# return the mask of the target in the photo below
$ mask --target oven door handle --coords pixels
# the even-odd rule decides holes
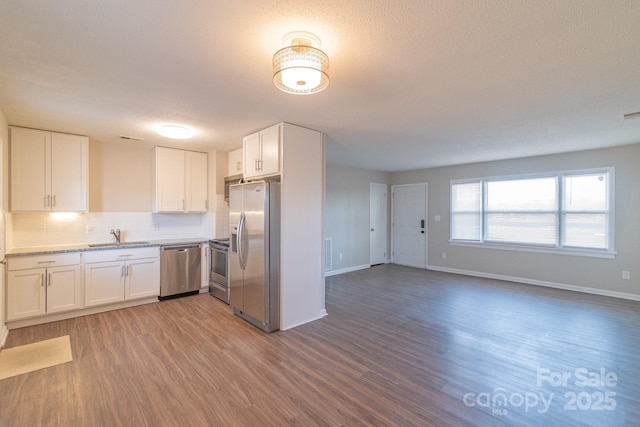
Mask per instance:
[[[210,272],[212,267],[212,248],[210,244],[209,246],[205,246],[205,255],[206,269],[209,273]]]

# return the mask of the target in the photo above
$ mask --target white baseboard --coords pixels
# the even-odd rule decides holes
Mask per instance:
[[[4,345],[8,336],[9,329],[5,326],[7,325],[2,324],[2,326],[0,330],[0,347],[1,349]]]
[[[321,317],[326,317],[328,314],[326,310],[327,309],[322,309],[321,312]]]
[[[363,265],[355,266],[344,268],[344,269],[325,271],[325,277],[332,276],[345,273],[351,272],[364,269],[370,268],[370,264],[367,264]]]
[[[426,269],[437,271],[464,275],[478,277],[507,281],[552,288],[571,291],[598,295],[636,301],[640,301],[640,295],[600,289],[553,282],[503,275],[481,272],[457,269],[429,265]]]

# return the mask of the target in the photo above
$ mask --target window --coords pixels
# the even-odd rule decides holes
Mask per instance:
[[[451,182],[451,241],[472,242],[489,244],[516,245],[529,247],[597,251],[610,251],[612,243],[611,204],[611,187],[613,168],[599,170],[557,173],[531,176],[523,176],[504,178],[489,178]]]

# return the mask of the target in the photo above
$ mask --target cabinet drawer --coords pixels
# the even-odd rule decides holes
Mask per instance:
[[[91,251],[84,254],[84,262],[87,263],[99,262],[116,261],[125,261],[129,259],[150,258],[154,258],[159,257],[159,247],[155,246],[156,247],[134,248],[126,248],[110,250]]]
[[[65,253],[61,254],[39,255],[12,257],[7,259],[7,267],[9,271],[22,270],[27,269],[56,267],[70,265],[79,265],[81,260],[80,253]]]

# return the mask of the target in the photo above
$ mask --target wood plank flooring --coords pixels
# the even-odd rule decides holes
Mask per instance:
[[[10,331],[6,348],[68,334],[71,340],[74,362],[0,381],[0,426],[556,426],[613,426],[640,425],[640,303],[390,265],[385,265],[327,278],[326,318],[288,331],[267,335],[232,314],[230,307],[204,294]],[[594,375],[590,385],[581,385],[581,368]],[[559,380],[564,372],[570,375],[564,384]]]

